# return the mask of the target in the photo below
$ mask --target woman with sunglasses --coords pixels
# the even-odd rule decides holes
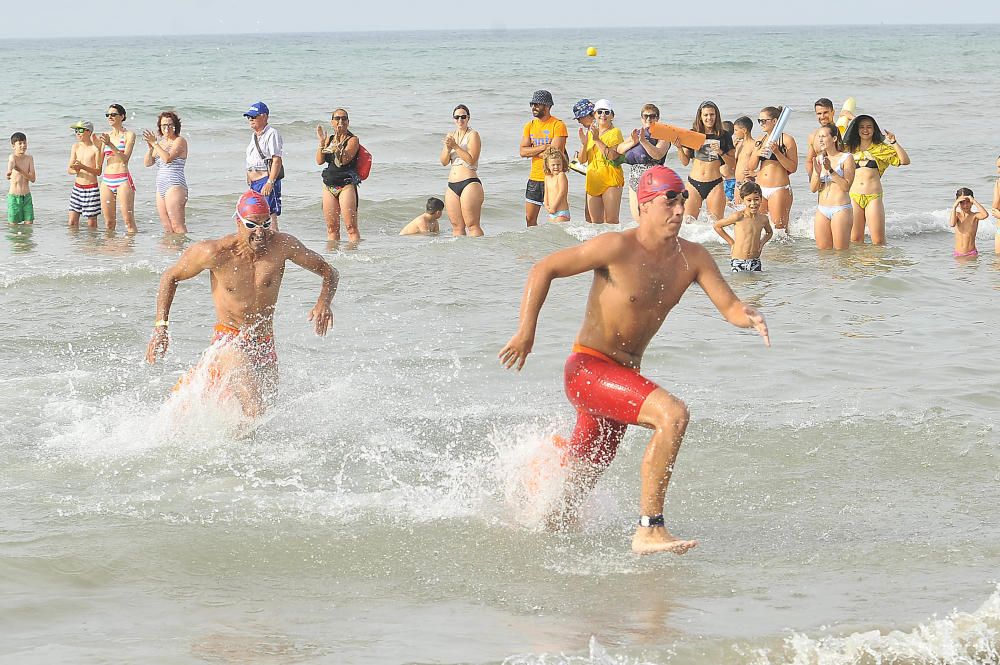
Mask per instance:
[[[188,198],[188,189],[184,171],[189,148],[186,139],[180,136],[181,122],[179,116],[171,110],[158,115],[156,136],[148,130],[144,131],[143,138],[147,142],[148,150],[144,158],[144,166],[149,167],[157,164],[156,187],[156,204],[161,224],[165,232],[178,234],[187,233],[185,218],[185,208]]]
[[[137,229],[134,218],[135,186],[127,166],[135,144],[135,134],[122,126],[127,114],[124,107],[118,104],[111,104],[105,114],[110,127],[109,132],[94,136],[94,142],[102,151],[99,157],[103,172],[100,181],[101,205],[107,228],[114,229],[116,225],[116,217],[115,204],[117,200],[128,233],[135,233]]]
[[[446,134],[440,156],[442,166],[450,166],[447,188],[445,195],[445,206],[452,228],[453,236],[467,235],[477,237],[484,235],[480,223],[484,195],[484,191],[481,181],[477,176],[478,163],[481,152],[481,139],[479,133],[469,126],[471,113],[466,105],[460,104],[452,111],[456,127],[455,131]]]
[[[814,137],[818,153],[811,169],[810,191],[819,193],[817,210],[814,217],[814,234],[817,248],[842,250],[850,248],[852,219],[852,204],[849,194],[855,175],[855,165],[850,153],[844,152],[839,130],[834,124],[824,124],[815,132]]]
[[[692,127],[693,130],[706,135],[706,140],[702,147],[697,150],[679,146],[678,155],[681,163],[686,166],[693,161],[687,183],[689,197],[685,206],[685,216],[688,222],[697,219],[703,204],[712,222],[723,219],[726,203],[724,180],[721,171],[722,164],[735,167],[735,148],[731,135],[723,130],[721,113],[717,105],[711,101],[704,101],[698,108]]]
[[[641,118],[642,128],[633,130],[629,139],[617,146],[617,152],[625,157],[625,163],[630,164],[628,183],[629,207],[633,219],[638,222],[638,205],[636,193],[639,179],[644,172],[655,165],[662,165],[671,144],[666,139],[654,139],[650,133],[650,128],[654,122],[659,121],[660,113],[658,107],[648,102],[641,109]]]
[[[863,244],[866,225],[874,244],[885,244],[885,213],[881,177],[889,166],[904,166],[910,164],[910,158],[891,131],[882,132],[873,117],[866,115],[857,115],[845,131],[844,140],[848,152],[852,153],[858,171],[850,191],[853,208],[853,223],[850,241]]]
[[[762,192],[764,199],[762,210],[768,214],[775,229],[784,230],[787,236],[790,211],[793,199],[789,176],[797,170],[798,164],[797,146],[794,138],[783,132],[780,137],[771,136],[782,109],[768,106],[762,109],[757,120],[765,135],[755,143],[748,161],[747,172],[743,174],[743,178],[754,177]]]
[[[322,202],[327,231],[327,240],[332,241],[340,241],[340,222],[342,216],[350,242],[358,242],[361,238],[357,220],[358,199],[357,187],[361,180],[357,172],[356,164],[360,146],[359,138],[349,130],[349,116],[344,108],[336,108],[331,115],[332,134],[327,135],[321,126],[317,126],[316,131],[319,143],[315,159],[317,165],[327,164],[322,174],[323,183]]]
[[[620,208],[624,177],[620,164],[623,160],[616,147],[624,141],[621,131],[613,125],[614,112],[610,100],[601,99],[594,103],[596,121],[590,125],[589,131],[579,128],[579,136],[583,145],[581,152],[586,155],[588,166],[585,179],[585,187],[587,195],[587,206],[590,213],[590,222],[598,224],[602,223],[619,224]]]

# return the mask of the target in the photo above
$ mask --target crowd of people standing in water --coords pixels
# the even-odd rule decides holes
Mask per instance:
[[[759,211],[769,222],[760,233],[787,232],[794,194],[790,177],[800,169],[800,147],[789,133],[774,134],[782,108],[763,106],[755,121],[763,135],[754,137],[754,120],[746,115],[726,122],[718,105],[709,100],[698,105],[691,128],[706,137],[698,150],[652,136],[652,125],[660,121],[660,109],[652,102],[641,106],[638,125],[627,134],[615,125],[616,113],[610,99],[582,99],[572,106],[579,144],[570,147],[566,123],[551,114],[555,101],[547,90],[537,90],[529,102],[532,118],[524,125],[518,154],[532,162],[525,190],[525,222],[536,226],[543,206],[551,222],[570,222],[570,169],[584,174],[584,209],[587,223],[618,224],[625,189],[631,218],[638,219],[636,191],[640,176],[653,165],[663,165],[672,146],[681,165],[689,168],[684,215],[689,222],[704,214],[711,223],[722,223],[728,207],[744,215],[731,224],[740,233],[740,219],[759,214],[747,212],[741,186],[752,181],[759,187]],[[909,165],[910,157],[893,132],[883,130],[873,116],[842,111],[837,121],[833,101],[823,97],[813,104],[819,127],[808,136],[804,163],[809,189],[818,196],[813,230],[818,248],[841,250],[865,241],[866,230],[873,244],[885,244],[884,174],[888,168]],[[117,102],[106,109],[107,132],[96,133],[92,122],[82,120],[71,125],[77,139],[71,148],[68,173],[74,177],[69,206],[69,225],[78,226],[82,217],[93,228],[102,214],[107,229],[115,229],[119,212],[128,232],[135,233],[135,186],[128,166],[138,137],[124,126],[127,110]],[[342,227],[350,241],[360,241],[358,190],[370,167],[370,156],[350,129],[348,110],[339,107],[331,113],[331,132],[318,125],[315,164],[323,166],[321,199],[328,240],[340,240]],[[479,172],[482,137],[471,125],[470,107],[460,103],[453,110],[454,130],[444,135],[439,162],[450,169],[442,203],[454,235],[483,236],[481,218],[485,195]],[[158,115],[156,131],[143,131],[145,167],[157,167],[155,201],[161,224],[166,233],[187,233],[185,211],[188,195],[185,167],[189,148],[176,111],[164,111]],[[281,211],[281,186],[284,176],[282,136],[269,120],[268,105],[257,101],[244,114],[252,131],[246,150],[245,170],[247,185],[267,198],[276,229]],[[36,176],[24,133],[11,136],[13,150],[8,162],[8,222],[13,224],[34,222],[30,186]],[[949,223],[956,230],[955,256],[976,256],[975,237],[979,222],[992,215],[1000,220],[1000,179],[990,207],[981,206],[967,187],[957,193]],[[405,233],[436,232],[436,224],[408,225]],[[995,247],[1000,253],[1000,233]]]

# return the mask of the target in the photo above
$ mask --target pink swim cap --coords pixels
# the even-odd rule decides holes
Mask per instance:
[[[236,212],[242,218],[246,218],[251,215],[270,215],[270,209],[267,200],[262,195],[255,191],[250,190],[242,194],[237,204]]]
[[[645,171],[640,178],[637,190],[637,203],[645,203],[662,194],[670,192],[681,194],[686,191],[686,187],[676,172],[669,168],[661,165],[656,165]]]

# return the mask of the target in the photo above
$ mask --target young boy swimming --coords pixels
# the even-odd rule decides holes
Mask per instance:
[[[445,205],[443,201],[436,197],[429,197],[426,203],[424,214],[419,215],[410,222],[400,231],[399,235],[431,234],[435,234],[439,233],[439,221],[443,213]]]
[[[567,159],[564,152],[555,148],[549,148],[544,154],[544,160],[543,164],[545,189],[544,198],[544,203],[551,222],[567,222],[571,220],[568,199],[568,182],[566,174],[568,167]]]
[[[760,212],[762,197],[760,187],[753,181],[743,183],[738,192],[745,206],[743,210],[737,212],[716,223],[714,227],[716,231],[731,247],[731,272],[762,272],[760,257],[763,247],[774,235],[768,216]],[[729,226],[734,226],[734,233],[732,237],[724,230]]]
[[[978,256],[978,251],[975,244],[979,221],[986,219],[988,215],[985,207],[976,200],[971,189],[963,187],[957,190],[956,199],[949,217],[949,226],[955,228],[955,242],[953,255],[957,258],[969,257],[970,258]],[[971,211],[974,204],[977,211]]]

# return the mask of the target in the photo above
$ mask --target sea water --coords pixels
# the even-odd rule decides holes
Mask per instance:
[[[1000,273],[990,220],[980,225],[978,261],[955,262],[946,219],[957,186],[969,186],[989,205],[998,145],[990,140],[1000,94],[991,83],[1000,63],[998,27],[879,27],[281,35],[3,42],[4,135],[24,130],[37,167],[35,228],[7,230],[0,252],[0,660],[12,663],[615,663],[997,663],[1000,627],[996,336]],[[774,346],[725,323],[697,287],[691,289],[647,350],[643,372],[688,403],[693,414],[665,508],[670,529],[701,544],[687,555],[636,558],[627,549],[637,514],[638,466],[649,433],[633,427],[587,506],[579,529],[553,535],[540,527],[551,491],[531,478],[540,463],[557,480],[547,442],[572,428],[574,415],[562,392],[562,366],[583,314],[589,276],[556,281],[542,314],[534,351],[521,374],[501,370],[495,355],[514,331],[523,281],[533,260],[606,231],[583,224],[582,179],[570,173],[572,224],[524,229],[522,200],[528,164],[516,154],[532,91],[549,88],[577,146],[570,106],[581,97],[612,99],[623,132],[634,128],[643,103],[656,102],[665,121],[686,127],[705,98],[717,102],[727,120],[776,104],[794,108],[789,127],[804,157],[815,98],[852,96],[908,149],[914,164],[885,174],[888,246],[818,253],[811,238],[814,200],[801,169],[793,178],[792,240],[766,246],[763,274],[730,277],[735,292],[767,313]],[[145,365],[159,275],[190,242],[231,232],[249,131],[241,112],[257,99],[268,103],[287,150],[282,226],[337,266],[342,278],[331,335],[317,339],[306,317],[320,290],[318,278],[293,266],[286,274],[275,321],[282,384],[277,405],[252,425],[229,403],[167,400],[172,385],[207,346],[214,321],[207,275],[181,284],[171,312],[171,350],[162,364]],[[130,130],[152,128],[161,109],[177,109],[189,144],[189,239],[163,238],[153,203],[154,170],[141,167],[142,143],[132,158],[139,235],[65,228],[71,124],[82,117],[101,127],[108,103],[125,105]],[[484,239],[398,238],[398,230],[446,187],[438,155],[457,103],[466,103],[483,138]],[[375,156],[373,175],[360,189],[360,246],[326,244],[314,131],[338,105],[349,109],[352,129]],[[727,249],[703,221],[682,229],[726,266]]]

